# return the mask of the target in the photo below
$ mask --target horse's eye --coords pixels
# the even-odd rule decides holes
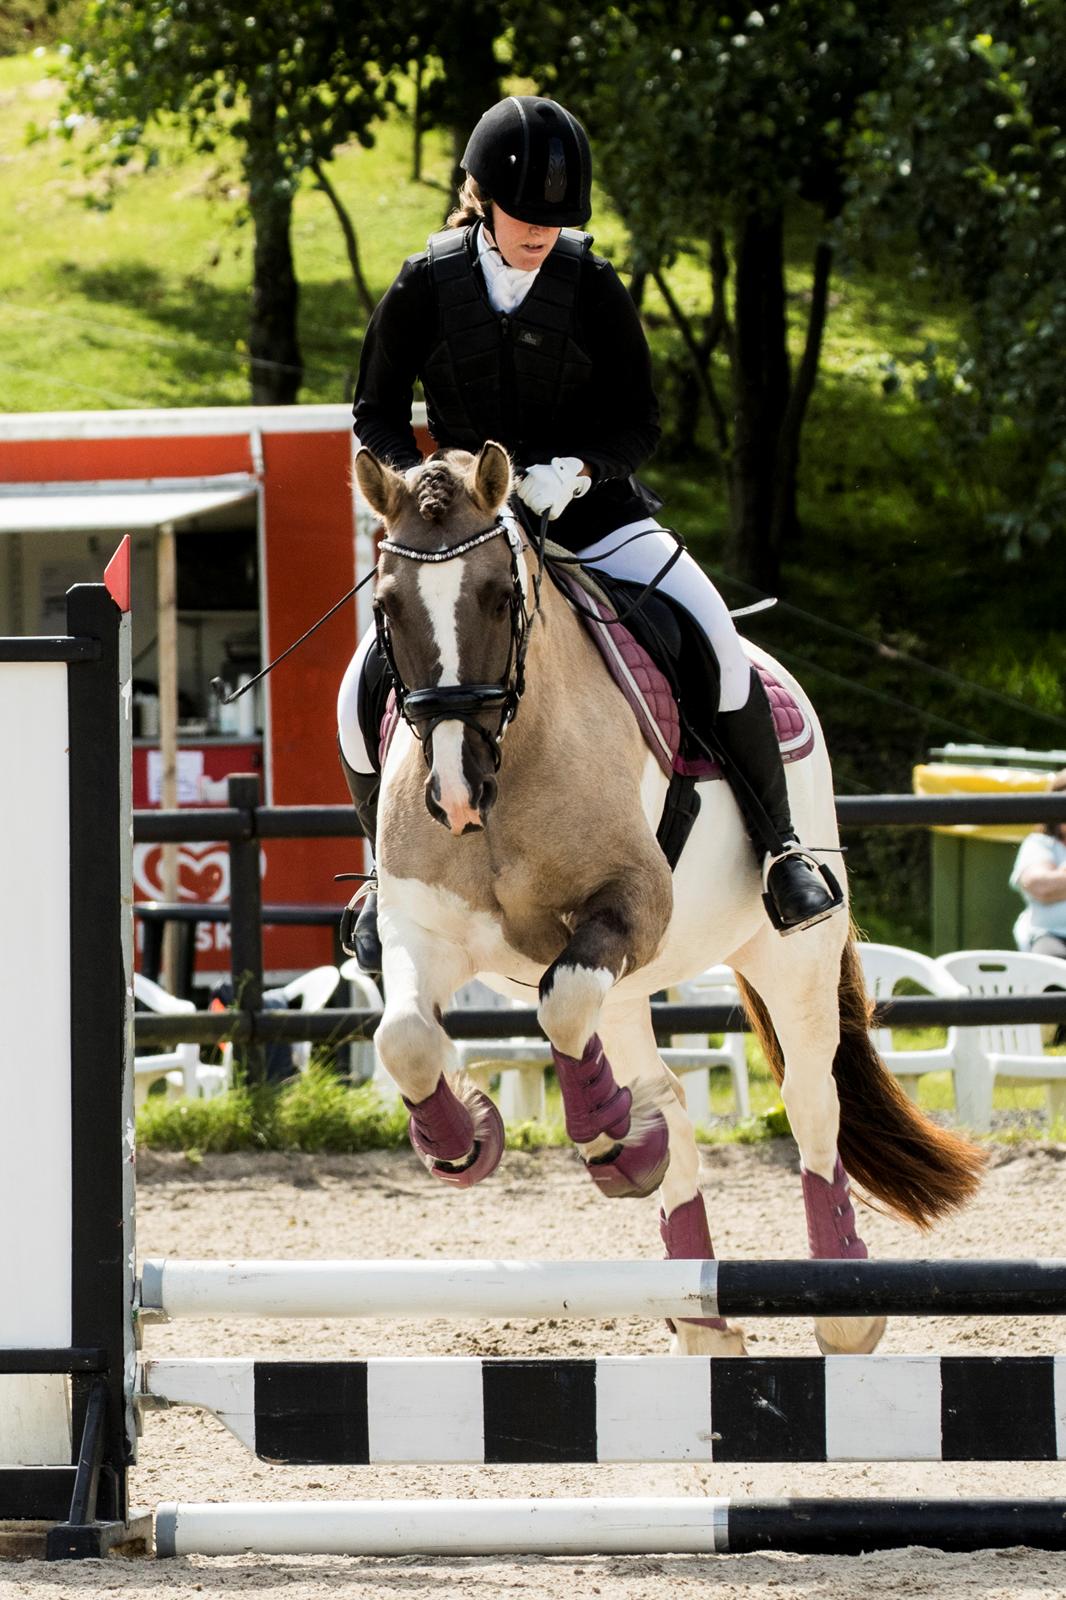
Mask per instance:
[[[498,617],[504,615],[510,607],[512,594],[510,586],[503,588],[492,587],[484,598],[485,609],[488,614]]]

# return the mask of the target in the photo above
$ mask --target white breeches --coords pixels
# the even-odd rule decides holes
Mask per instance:
[[[364,633],[342,679],[338,694],[337,713],[340,746],[345,759],[354,770],[366,774],[377,771],[377,763],[369,757],[360,726],[358,713],[359,691],[365,658],[376,640],[376,629],[372,625]]]
[[[658,586],[689,613],[705,635],[717,659],[720,670],[719,711],[727,712],[741,709],[749,696],[750,662],[725,603],[710,579],[688,553],[684,551]],[[654,578],[676,548],[675,542],[652,517],[619,528],[577,553],[593,568],[618,579],[644,584]],[[373,627],[362,638],[342,680],[338,696],[338,722],[341,747],[348,764],[358,772],[369,773],[375,770],[362,736],[357,712],[360,682],[365,656],[376,638]]]

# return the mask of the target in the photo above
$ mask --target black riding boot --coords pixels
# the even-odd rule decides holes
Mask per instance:
[[[736,798],[763,872],[764,902],[772,923],[783,934],[794,933],[825,919],[843,905],[843,896],[832,872],[803,852],[793,828],[783,765],[773,717],[761,678],[753,667],[747,703],[737,711],[719,713],[714,730],[726,761],[726,776]]]
[[[361,889],[346,908],[341,918],[340,935],[342,947],[351,955],[355,956],[362,971],[371,976],[381,975],[382,953],[377,924],[377,892],[372,888],[368,893]],[[352,769],[340,751],[341,764],[357,814],[365,835],[373,847],[376,839],[377,811],[380,777],[378,773],[364,774]]]

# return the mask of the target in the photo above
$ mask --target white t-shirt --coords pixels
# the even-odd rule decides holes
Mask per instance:
[[[1024,926],[1028,933],[1027,944],[1043,933],[1050,933],[1066,939],[1066,899],[1049,903],[1036,901],[1024,891],[1019,880],[1027,870],[1037,868],[1045,870],[1066,865],[1066,844],[1051,835],[1035,832],[1028,835],[1019,847],[1009,880],[1011,887],[1024,896],[1027,906]]]

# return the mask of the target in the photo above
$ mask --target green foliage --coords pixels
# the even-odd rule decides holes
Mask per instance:
[[[967,0],[941,0],[883,88],[869,99],[856,143],[854,218],[872,238],[913,237],[912,272],[933,276],[949,290],[964,296],[971,309],[961,341],[945,350],[934,344],[920,354],[910,373],[916,396],[931,408],[958,471],[982,487],[985,517],[1011,558],[1045,546],[1066,524],[1066,388],[1061,374],[1066,339],[1066,12],[1059,0],[990,0],[978,10]]]
[[[308,1151],[331,1150],[352,1152],[373,1148],[393,1148],[406,1142],[408,1115],[402,1106],[389,1106],[368,1086],[352,1087],[328,1071],[313,1065],[309,1070],[281,1088],[276,1101],[275,1129],[278,1148]]]
[[[407,1148],[408,1114],[402,1104],[388,1104],[368,1085],[353,1087],[324,1067],[314,1065],[306,1072],[280,1086],[253,1090],[239,1086],[211,1100],[172,1100],[162,1093],[150,1095],[137,1114],[137,1143],[143,1148],[183,1151],[196,1162],[206,1154],[255,1150],[352,1153],[373,1149]],[[700,1144],[756,1143],[792,1135],[779,1090],[755,1041],[748,1039],[748,1064],[752,1114],[744,1120],[736,1119],[730,1072],[724,1067],[711,1072],[712,1124],[696,1129]],[[548,1074],[545,1121],[510,1125],[505,1132],[507,1149],[525,1151],[568,1146],[559,1091],[553,1074]],[[1012,1138],[1022,1126],[1028,1137],[1053,1137],[1042,1116],[1046,1093],[1044,1085],[996,1085],[995,1109],[1014,1113],[1014,1124],[994,1137]],[[947,1072],[923,1076],[919,1089],[920,1102],[926,1110],[949,1113],[954,1109],[951,1076]],[[943,1040],[935,1030],[899,1030],[895,1036],[897,1048],[923,1048]]]
[[[258,136],[256,106],[268,103],[276,109],[270,133],[279,167],[293,184],[313,159],[328,159],[336,145],[352,137],[370,144],[370,127],[393,97],[387,76],[400,42],[374,9],[333,4],[333,0],[278,0],[269,7],[250,7],[227,0],[91,0],[71,41],[66,65],[67,113],[91,116],[100,124],[99,156],[121,167],[144,142],[152,123],[179,119],[197,150],[213,154],[224,138],[252,148]]]
[[[211,1100],[191,1099],[170,1100],[165,1094],[150,1094],[137,1115],[137,1140],[146,1148],[183,1150],[203,1154],[273,1148],[274,1095],[266,1090],[255,1092],[239,1087]]]
[[[588,122],[606,187],[631,230],[635,264],[653,266],[672,259],[692,239],[707,239],[712,228],[744,212],[766,212],[799,198],[815,203],[830,218],[840,209],[849,126],[860,97],[881,79],[900,46],[899,5],[842,0],[806,0],[803,5],[772,4],[761,10],[689,0],[633,0],[594,12],[560,7],[515,28],[519,50],[563,98],[572,98]]]
[[[84,8],[83,0],[5,0],[0,7],[0,56],[52,45],[61,38]]]
[[[406,1142],[407,1114],[402,1106],[389,1106],[368,1086],[353,1088],[324,1069],[314,1067],[278,1088],[237,1086],[225,1094],[209,1100],[171,1100],[163,1095],[150,1095],[138,1114],[137,1141],[148,1148],[193,1150],[202,1153],[261,1149],[354,1152],[374,1148],[392,1148]]]

